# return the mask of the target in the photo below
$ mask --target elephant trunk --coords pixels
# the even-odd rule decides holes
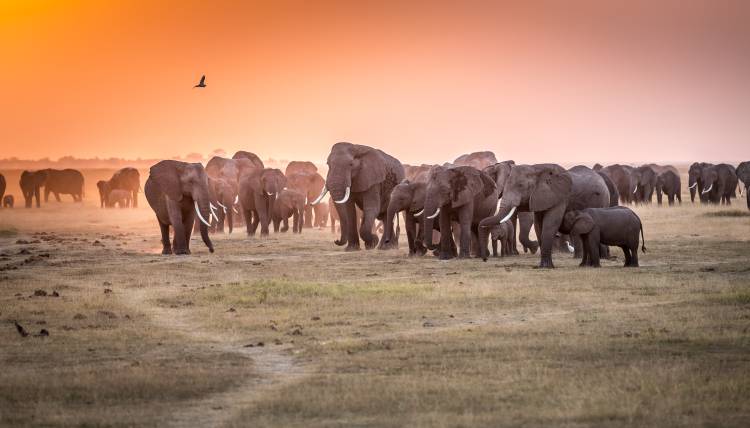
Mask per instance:
[[[389,243],[392,238],[392,234],[394,217],[399,215],[402,207],[396,205],[395,200],[388,204],[387,215],[385,219],[383,239],[384,243]]]
[[[342,246],[347,245],[348,241],[346,232],[348,223],[347,210],[345,205],[334,204],[334,208],[337,212],[339,216],[340,235],[339,239],[333,242],[338,246]],[[356,218],[352,221],[356,222]]]
[[[499,204],[495,211],[494,215],[481,220],[479,229],[485,229],[488,231],[493,226],[510,220],[517,209],[518,204],[513,202],[511,198],[507,197],[500,200]]]
[[[208,229],[210,225],[207,220],[211,215],[208,195],[207,195],[194,199],[194,206],[196,214],[200,222],[199,227],[201,237],[204,243],[212,254],[214,252],[214,248],[209,236],[209,231]]]
[[[425,204],[423,209],[421,212],[423,224],[423,232],[424,230],[423,242],[425,247],[430,250],[435,250],[438,246],[432,242],[434,224],[433,222],[438,217],[434,214],[440,210],[437,202],[434,197],[428,195],[425,200]]]

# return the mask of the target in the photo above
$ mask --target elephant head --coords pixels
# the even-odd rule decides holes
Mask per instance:
[[[25,208],[31,208],[33,200],[36,199],[37,209],[40,205],[40,187],[45,186],[47,179],[47,169],[33,172],[29,171],[24,171],[21,175],[19,183],[25,199]]]
[[[306,172],[293,172],[286,174],[289,188],[299,191],[306,197],[306,203],[311,202],[320,194],[325,185],[325,181],[321,175],[316,172],[312,173]]]
[[[710,165],[706,163],[700,163],[696,162],[690,165],[688,176],[688,187],[690,191],[691,198],[691,202],[694,202],[696,193],[698,194],[700,200],[705,200],[705,197],[701,196],[704,188],[706,187],[702,180],[702,175],[703,169]]]
[[[367,146],[342,142],[334,144],[328,157],[327,162],[329,168],[326,180],[326,186],[313,204],[319,203],[327,191],[331,192],[334,202],[341,204],[345,203],[349,200],[351,192],[363,192],[386,179],[386,162],[380,151]]]
[[[405,179],[393,188],[389,200],[383,238],[385,243],[389,243],[392,238],[391,234],[393,229],[392,224],[394,218],[402,211],[406,211],[410,214],[419,217],[423,211],[427,184],[423,182],[417,182],[413,183],[407,179]]]
[[[275,197],[287,186],[287,180],[281,170],[273,168],[265,168],[261,173],[253,184],[253,191],[257,194],[264,195],[270,197]]]
[[[656,172],[649,166],[645,165],[634,169],[633,174],[635,178],[635,188],[633,192],[636,202],[645,203],[650,203],[651,201],[656,182]]]
[[[200,163],[189,163],[171,160],[163,160],[150,168],[150,177],[159,189],[172,201],[179,202],[186,198],[191,202],[200,222],[200,231],[202,239],[210,252],[214,251],[213,246],[208,234],[209,223],[207,219],[211,217],[208,177],[204,168]]]
[[[250,152],[244,151],[237,151],[232,158],[236,160],[243,159],[249,160],[253,166],[260,169],[264,169],[264,164],[260,158],[255,154]]]
[[[226,218],[230,235],[233,230],[233,214],[237,211],[234,206],[238,193],[238,183],[229,181],[221,178],[216,179],[209,177],[209,186],[211,201],[216,203],[216,205],[211,204],[210,209],[217,222],[222,223],[222,219]]]
[[[582,211],[575,210],[567,212],[564,216],[559,231],[564,234],[575,235],[589,234],[595,225],[592,217],[588,214]]]
[[[704,188],[701,192],[701,199],[708,199],[712,191],[715,191],[712,193],[721,195],[723,192],[722,183],[724,182],[719,180],[719,169],[714,165],[709,166],[704,166],[701,171],[700,179]]]
[[[499,192],[499,197],[502,197],[502,191],[509,176],[510,176],[510,172],[515,163],[513,160],[509,160],[490,165],[483,169],[483,173],[484,172],[492,178],[495,182]]]
[[[475,197],[481,193],[486,197],[496,190],[496,186],[490,177],[473,167],[467,166],[446,167],[442,166],[436,166],[431,169],[427,185],[423,212],[424,218],[424,231],[433,231],[433,221],[440,213],[442,208],[456,209],[475,200]],[[431,241],[432,233],[425,233],[425,246],[430,249],[435,249]]]
[[[503,196],[495,215],[482,220],[480,227],[485,228],[493,224],[505,222],[511,218],[516,209],[524,211],[542,212],[563,204],[567,204],[567,200],[570,195],[572,186],[572,180],[569,173],[559,165],[553,164],[539,164],[535,165],[520,165],[513,167],[503,189]]]
[[[743,188],[744,186],[744,192],[746,193],[747,203],[748,209],[750,209],[750,191],[749,193],[750,185],[750,161],[740,162],[735,171],[739,181],[743,182],[740,186],[740,196],[742,196]]]

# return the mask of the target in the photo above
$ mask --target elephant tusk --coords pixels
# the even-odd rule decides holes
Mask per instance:
[[[198,202],[196,201],[194,201],[194,207],[200,221],[204,224],[209,227],[211,226],[209,222],[207,222],[205,218],[201,215],[200,210],[198,206]]]
[[[321,194],[309,205],[316,205],[320,203],[325,196],[328,191],[327,187],[325,185],[321,192]]]
[[[428,219],[433,219],[439,215],[441,209],[439,206],[433,215],[425,217]]]
[[[514,213],[517,207],[513,206],[508,214],[501,220],[500,220],[499,224],[501,224],[505,222],[511,218]]]
[[[217,204],[221,207],[226,211],[226,205],[225,207],[222,203],[217,201]]]
[[[211,218],[212,215],[216,220],[218,223],[218,216],[215,211],[216,207],[211,203],[209,203],[209,207],[211,212],[209,219],[209,221],[212,221]]]
[[[270,197],[274,195],[274,193],[270,193],[266,191],[266,193],[265,191],[266,195]]]
[[[234,200],[234,204],[237,204],[239,202],[239,198],[238,195],[236,195]]]
[[[704,194],[710,192],[713,186],[713,184],[711,184],[708,188],[703,191],[702,194]]]
[[[423,209],[414,214],[412,214],[416,217],[418,217],[422,215],[424,211],[424,207]]]
[[[496,208],[493,215],[491,216],[495,216],[499,213],[501,204],[502,198],[499,198],[497,203]]]
[[[351,192],[350,186],[347,186],[345,194],[343,198],[344,199],[342,199],[338,201],[334,201],[335,203],[340,204],[346,203],[349,199],[350,195],[350,190]]]
[[[235,213],[239,214],[239,211],[233,206],[232,205],[232,209]]]
[[[638,189],[638,187],[637,186],[636,186],[633,192],[634,195],[637,191]]]
[[[693,185],[689,186],[688,189],[691,189],[696,187],[698,183],[697,184],[697,180],[694,184],[693,182]]]
[[[571,244],[569,241],[565,241],[566,244],[569,252],[575,252],[575,248]]]

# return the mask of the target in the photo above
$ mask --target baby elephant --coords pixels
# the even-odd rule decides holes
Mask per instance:
[[[3,197],[2,204],[3,208],[13,208],[14,206],[14,196],[12,195],[7,195]]]
[[[118,203],[120,208],[126,208],[130,206],[131,200],[132,195],[130,191],[118,189],[110,190],[109,197],[108,206],[113,207]]]
[[[565,214],[560,231],[581,236],[583,244],[583,259],[580,266],[600,267],[600,244],[622,247],[625,258],[625,267],[638,267],[638,257],[639,235],[643,238],[643,227],[640,219],[633,211],[626,207],[617,206],[608,208],[589,208],[578,211],[571,211]],[[641,250],[645,252],[645,238]]]
[[[497,257],[497,251],[498,241],[501,245],[501,257],[509,256],[514,254],[512,250],[514,243],[515,232],[513,222],[504,222],[490,227],[490,238],[492,243],[493,257]]]

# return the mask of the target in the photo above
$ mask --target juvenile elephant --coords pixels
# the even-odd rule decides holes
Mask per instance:
[[[14,206],[14,196],[12,195],[4,195],[2,199],[2,207],[5,208],[13,208]]]
[[[288,220],[291,216],[293,219],[293,233],[302,233],[302,228],[303,224],[306,198],[305,194],[293,189],[283,189],[276,199],[273,209],[272,216],[274,227],[274,232],[278,232],[280,224],[283,222],[283,227],[280,228],[281,232],[287,232],[289,228]]]
[[[701,203],[708,203],[707,198],[704,194],[703,191],[706,187],[703,182],[702,176],[704,168],[709,168],[714,166],[713,164],[702,162],[695,162],[689,167],[688,177],[689,181],[688,184],[692,203],[694,203],[696,194],[697,194]]]
[[[623,251],[625,258],[625,267],[638,267],[638,257],[639,235],[643,238],[643,228],[639,217],[628,207],[589,208],[581,210],[575,210],[567,212],[560,227],[560,231],[581,236],[583,241],[584,253],[580,266],[600,267],[600,245],[613,246],[619,246]],[[645,238],[641,248],[645,253]]]
[[[742,196],[742,187],[744,187],[744,191],[746,196],[748,209],[750,209],[750,192],[747,191],[750,189],[750,161],[746,161],[739,164],[736,169],[736,173],[738,180],[743,183],[740,188],[740,196]]]
[[[34,200],[36,201],[36,207],[40,208],[40,189],[45,183],[47,179],[47,170],[32,171],[32,172],[26,170],[22,172],[19,182],[25,201],[25,208],[31,208]]]
[[[232,224],[231,230],[234,225],[234,205],[239,201],[240,183],[240,174],[249,175],[263,170],[262,162],[253,153],[241,151],[236,153],[232,159],[215,156],[210,159],[206,165],[206,174],[216,182],[213,190],[216,190],[216,183],[220,183],[220,192],[212,192],[211,209],[216,212],[216,229],[223,231],[225,221]],[[246,224],[250,225],[253,220],[251,217],[245,217]]]
[[[199,163],[189,163],[171,160],[163,160],[151,167],[149,176],[144,187],[144,193],[149,204],[155,213],[160,227],[163,247],[162,254],[190,254],[189,246],[195,214],[201,222],[200,233],[203,241],[212,254],[214,249],[208,233],[210,211],[209,202],[208,177],[203,166]],[[170,244],[169,231],[170,224],[174,232],[174,241]]]
[[[425,246],[429,249],[435,249],[432,243],[432,234],[427,231],[432,231],[434,219],[439,216],[441,238],[439,252],[439,259],[449,259],[453,257],[451,245],[452,221],[459,222],[460,232],[459,257],[466,258],[470,256],[471,243],[473,235],[478,246],[476,253],[482,257],[486,257],[488,232],[479,233],[478,226],[481,220],[493,214],[498,207],[498,191],[495,182],[486,174],[470,166],[462,166],[452,167],[436,166],[431,169],[427,185],[424,212]]]
[[[45,203],[48,203],[49,194],[53,193],[57,202],[61,201],[59,194],[70,194],[75,202],[81,202],[84,195],[84,177],[80,171],[73,169],[65,169],[61,170],[55,169],[47,169],[44,184],[45,189],[44,194]]]
[[[540,268],[554,268],[551,257],[553,245],[565,212],[569,210],[583,209],[590,207],[603,207],[609,205],[609,193],[603,179],[594,171],[586,167],[575,167],[568,171],[556,164],[538,164],[534,165],[515,165],[503,189],[503,197],[496,214],[481,221],[481,231],[486,234],[489,228],[495,224],[508,221],[516,210],[534,212],[534,225],[537,237],[541,240],[541,253]]]
[[[515,231],[520,224],[519,235],[519,239],[523,247],[524,253],[530,252],[535,254],[539,246],[537,241],[530,240],[529,235],[531,229],[533,225],[533,213],[529,212],[516,212],[511,219],[513,226],[514,235],[512,237],[513,244],[509,247],[509,254],[518,254]],[[483,171],[491,177],[495,182],[499,193],[498,197],[502,199],[502,193],[505,183],[510,175],[510,171],[515,164],[514,160],[508,160],[485,167]]]
[[[224,232],[224,223],[227,223],[228,231],[231,235],[234,227],[234,214],[239,212],[235,207],[235,202],[239,193],[239,186],[237,181],[231,181],[221,178],[213,178],[209,176],[209,191],[212,203],[210,206],[213,216],[212,224],[218,232]],[[216,205],[212,205],[215,201]]]
[[[677,199],[681,205],[681,180],[678,174],[670,170],[666,170],[657,176],[656,186],[657,200],[658,204],[662,205],[662,195],[666,194],[669,206],[674,205],[675,198]]]
[[[117,189],[109,191],[108,207],[113,207],[118,204],[120,208],[128,208],[131,203],[132,194],[130,191],[121,189]]]
[[[380,150],[362,145],[341,142],[333,145],[327,159],[328,169],[325,187],[313,205],[320,203],[328,190],[330,191],[341,221],[341,237],[335,243],[340,246],[347,245],[346,251],[360,250],[359,237],[364,241],[366,249],[375,248],[379,243],[377,236],[372,233],[375,220],[384,220],[392,188],[404,179],[404,171],[400,161]],[[363,216],[358,235],[356,216],[356,206],[363,210]],[[380,249],[398,248],[395,240],[387,244],[380,242]]]
[[[417,254],[422,255],[426,254],[426,249],[423,244],[424,240],[424,235],[423,218],[421,215],[424,209],[427,183],[423,182],[413,182],[405,178],[401,183],[394,187],[391,193],[388,205],[388,209],[385,221],[383,240],[387,244],[394,238],[391,234],[393,230],[393,219],[397,217],[400,212],[404,211],[405,226],[410,257]]]
[[[305,196],[305,227],[322,227],[327,221],[327,209],[325,204],[317,204],[313,206],[310,202],[314,201],[316,197],[320,194],[325,186],[325,179],[316,171],[307,171],[295,170],[300,168],[293,166],[303,164],[300,162],[288,164],[286,175],[289,188],[297,190]],[[311,162],[312,167],[317,169]]]
[[[254,236],[259,223],[261,227],[261,237],[268,236],[272,212],[277,196],[287,184],[286,176],[278,169],[266,168],[261,170],[252,167],[242,169],[239,184],[239,201],[246,219],[253,219],[246,222],[248,236]]]
[[[731,205],[731,198],[736,196],[735,190],[738,184],[738,178],[735,172],[735,168],[730,165],[722,163],[722,164],[713,165],[704,167],[701,172],[701,180],[704,188],[701,193],[702,199],[705,197],[707,202],[714,204],[722,204]]]
[[[513,223],[509,221],[494,225],[489,228],[492,245],[493,257],[498,257],[497,247],[499,241],[501,246],[501,257],[503,257],[515,254],[512,250],[515,250],[515,244],[514,240],[515,234]]]

